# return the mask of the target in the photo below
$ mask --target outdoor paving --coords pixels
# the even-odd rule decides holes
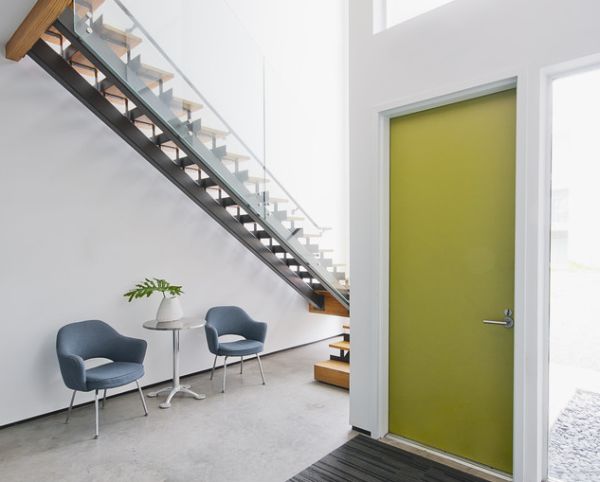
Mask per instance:
[[[549,424],[549,476],[555,480],[566,482],[600,482],[600,270],[563,265],[558,269],[553,269],[551,287],[550,376]]]

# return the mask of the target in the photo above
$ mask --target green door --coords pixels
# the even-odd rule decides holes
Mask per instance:
[[[390,128],[390,303],[389,432],[434,448],[507,472],[512,471],[513,378],[513,330],[499,325],[484,324],[482,320],[503,320],[505,308],[513,309],[514,292],[516,91],[510,90],[393,119]]]

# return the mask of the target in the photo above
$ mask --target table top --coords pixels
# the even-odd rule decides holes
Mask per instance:
[[[200,328],[205,325],[205,320],[201,318],[197,317],[184,317],[179,320],[173,321],[164,322],[160,322],[156,320],[152,320],[146,321],[143,325],[144,328],[152,330],[167,331],[193,329]]]

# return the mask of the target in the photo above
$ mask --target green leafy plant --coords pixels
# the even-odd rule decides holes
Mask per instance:
[[[184,293],[181,286],[172,285],[163,279],[154,278],[152,279],[146,278],[143,282],[136,284],[135,288],[125,293],[123,296],[127,297],[129,302],[133,300],[145,297],[149,297],[156,292],[160,292],[166,298],[168,294],[172,296],[178,296]]]

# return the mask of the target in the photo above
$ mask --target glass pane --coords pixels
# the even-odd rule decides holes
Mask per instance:
[[[425,13],[451,2],[452,0],[386,0],[386,28],[392,27],[398,24]]]
[[[600,220],[597,215],[600,204],[600,137],[600,69],[559,79],[553,82],[551,269],[549,379],[549,475],[552,479],[567,482],[600,480],[600,457],[598,431],[600,426],[600,305],[598,294],[600,290]]]

